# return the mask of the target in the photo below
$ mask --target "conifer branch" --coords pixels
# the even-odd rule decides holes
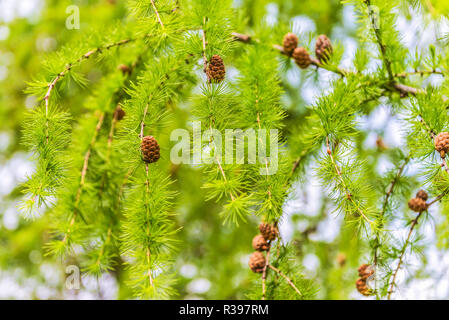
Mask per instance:
[[[299,290],[292,281],[292,280],[285,275],[282,271],[270,264],[267,266],[274,271],[286,280],[289,285],[294,289],[299,296],[303,296]]]
[[[394,178],[391,182],[385,195],[384,200],[380,214],[378,218],[379,224],[378,228],[375,233],[374,256],[374,269],[377,274],[378,265],[379,253],[379,248],[381,244],[380,235],[381,237],[381,231],[380,231],[383,227],[383,219],[388,206],[389,200],[393,193],[394,189],[400,178],[406,166],[409,162],[410,158],[408,156],[404,161],[402,165],[398,168],[397,172]],[[376,282],[376,295],[378,295],[377,286],[377,279]]]
[[[422,124],[429,135],[431,140],[433,141],[435,139],[436,135],[435,131],[427,124],[422,115],[419,115],[419,120],[421,124]]]
[[[401,249],[398,264],[393,274],[392,282],[391,282],[389,291],[388,292],[388,300],[390,300],[392,295],[396,280],[397,274],[400,268],[403,263],[404,255],[405,257],[406,250],[410,242],[411,236],[413,231],[415,227],[418,223],[418,221],[423,212],[426,212],[430,206],[442,199],[445,195],[449,193],[449,188],[448,188],[433,200],[427,203],[427,206],[426,211],[419,212],[415,219],[412,221],[408,234],[406,241]]]
[[[62,241],[64,243],[66,243],[70,235],[72,227],[75,223],[78,213],[83,220],[83,221],[87,223],[81,213],[78,209],[81,197],[85,184],[85,179],[87,172],[90,158],[92,150],[97,140],[98,135],[103,123],[105,114],[102,112],[99,117],[99,119],[87,151],[86,152],[84,158],[83,167],[81,172],[81,176],[75,199],[73,215],[68,228]]]
[[[414,220],[413,220],[409,230],[408,235],[406,241],[403,246],[400,253],[399,260],[398,264],[393,274],[393,276],[388,293],[388,300],[392,299],[391,298],[391,295],[393,292],[397,275],[398,272],[403,262],[403,259],[407,248],[411,238],[412,233],[414,229],[418,222],[418,220],[424,211],[421,212],[420,211]]]
[[[396,175],[392,182],[391,182],[387,192],[385,195],[384,201],[382,206],[381,217],[383,216],[387,208],[389,200],[393,193],[395,185],[397,184],[407,164],[409,163],[410,159],[408,156],[404,161],[402,165],[399,167]]]
[[[351,201],[356,208],[358,213],[365,219],[368,223],[373,224],[373,220],[372,222],[363,212],[358,204],[354,201],[353,197],[346,184],[342,176],[342,174],[339,168],[337,163],[336,163],[331,150],[328,136],[326,136],[326,142],[327,152],[340,182],[346,194],[346,198]]]
[[[108,50],[114,47],[117,47],[137,40],[137,38],[131,38],[129,39],[125,39],[112,43],[90,50],[79,57],[76,61],[68,63],[64,69],[49,83],[47,91],[43,99],[45,103],[46,109],[46,115],[48,112],[48,108],[50,96],[58,81],[60,81],[66,74],[70,72],[72,68],[93,56],[93,55],[101,53],[105,50]],[[143,38],[147,37],[149,35],[145,35]]]
[[[392,81],[391,86],[386,86],[386,88],[389,92],[394,91],[400,93],[402,99],[410,95],[425,94],[426,91],[422,89],[419,89]],[[339,67],[335,67],[323,64],[317,59],[313,57],[310,57],[311,64],[315,66],[335,73],[343,77],[345,77],[351,74],[354,74],[354,72]],[[232,34],[235,40],[240,42],[249,44],[252,41],[260,42],[257,40],[253,40],[249,35],[233,32]],[[271,47],[275,50],[282,54],[291,57],[284,50],[282,46],[275,44]]]
[[[370,7],[371,7],[371,1],[369,0],[365,0],[365,2],[368,8],[369,16],[369,17],[371,21],[371,25],[381,52],[382,59],[390,80],[392,83],[394,80],[394,75],[392,71],[391,62],[387,56],[386,51],[386,46],[383,41],[382,36],[382,34],[379,28],[377,27],[376,22],[376,18],[373,11]]]

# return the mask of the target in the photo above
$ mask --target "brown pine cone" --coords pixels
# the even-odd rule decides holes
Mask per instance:
[[[298,44],[298,37],[293,33],[287,33],[284,37],[283,42],[283,46],[284,52],[290,56],[292,56],[291,55]]]
[[[295,48],[292,55],[296,63],[300,68],[305,69],[311,64],[311,61],[310,56],[306,49],[302,47],[298,48]]]
[[[356,282],[356,287],[359,293],[360,293],[365,296],[369,296],[371,293],[371,291],[367,285],[365,280],[361,278],[359,278]]]
[[[434,141],[435,147],[435,148],[440,154],[441,158],[445,158],[445,156],[448,152],[449,148],[449,132],[441,132],[436,136]]]
[[[209,82],[221,82],[225,77],[225,67],[222,58],[218,55],[213,55],[208,64],[206,72],[208,79]]]
[[[279,232],[277,227],[266,223],[261,223],[259,226],[259,230],[261,234],[267,241],[271,241],[277,238]]]
[[[422,200],[427,201],[428,197],[427,191],[426,193],[424,190],[419,190],[416,195],[416,198],[421,198]]]
[[[424,211],[428,208],[427,207],[426,201],[421,198],[412,198],[408,203],[409,208],[414,211],[419,213]]]
[[[156,140],[153,136],[145,136],[142,141],[141,144],[142,160],[148,163],[152,163],[158,161],[160,157],[160,148]]]
[[[114,118],[119,121],[123,119],[126,114],[124,110],[119,106],[117,106],[114,112]]]
[[[253,238],[252,243],[253,248],[257,251],[267,251],[269,247],[267,241],[262,235],[258,235]]]
[[[358,269],[359,276],[364,280],[366,281],[370,276],[374,274],[374,270],[373,269],[370,265],[366,264],[362,264]]]
[[[255,251],[251,256],[249,260],[249,266],[252,271],[256,273],[262,273],[265,266],[265,261],[266,263],[265,257],[261,252]]]
[[[321,35],[316,39],[315,52],[316,56],[320,62],[324,62],[328,60],[333,51],[333,49],[331,43],[329,39],[326,35]]]
[[[118,70],[122,71],[123,74],[130,74],[131,72],[131,68],[128,66],[124,64],[120,64],[117,68]]]

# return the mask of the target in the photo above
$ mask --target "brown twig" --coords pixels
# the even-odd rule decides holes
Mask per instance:
[[[445,72],[434,70],[414,70],[416,71],[408,72],[403,72],[395,75],[395,77],[400,78],[405,78],[412,75],[419,75],[422,77],[425,75],[431,75],[433,74],[445,76]]]
[[[164,28],[164,24],[163,24],[158,11],[155,5],[154,0],[151,0],[151,3],[153,8],[155,12],[156,13],[157,19],[162,28]]]
[[[275,267],[270,264],[269,263],[268,267],[277,273],[284,278],[291,287],[295,290],[298,295],[303,296],[299,290],[294,284],[291,279],[286,276],[282,271]]]
[[[207,69],[208,59],[207,61],[206,50],[207,43],[206,38],[206,25],[207,17],[203,17],[202,36],[202,53],[204,66],[203,70],[205,73]]]
[[[445,195],[449,193],[449,188],[447,189],[433,200],[427,204],[427,208],[429,207],[435,203],[441,200]]]
[[[265,300],[266,294],[266,285],[267,269],[269,264],[271,245],[271,241],[268,245],[268,249],[267,251],[265,265],[263,269],[262,276],[262,300]]]

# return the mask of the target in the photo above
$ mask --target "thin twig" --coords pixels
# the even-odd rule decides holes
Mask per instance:
[[[202,53],[204,66],[203,71],[206,72],[208,62],[206,54],[206,47],[207,43],[206,38],[206,25],[207,17],[203,17],[202,36]]]
[[[151,0],[151,3],[154,10],[156,14],[158,21],[162,28],[164,28],[164,24],[163,24],[158,11],[155,5],[154,0]]]
[[[298,295],[303,296],[301,292],[299,290],[294,284],[291,279],[286,276],[283,272],[270,264],[269,263],[268,267],[277,273],[284,278],[287,282],[298,294]]]
[[[268,245],[268,249],[267,251],[265,265],[263,269],[262,276],[262,300],[265,300],[266,294],[266,287],[267,269],[269,264],[271,245],[271,241]]]
[[[441,200],[445,195],[449,193],[449,188],[447,189],[433,200],[427,204],[427,207],[429,207],[435,203]]]
[[[395,77],[400,78],[405,78],[412,75],[419,75],[422,77],[425,75],[430,75],[434,74],[438,75],[445,76],[446,73],[441,71],[433,70],[414,70],[416,71],[408,72],[403,72],[395,75]]]

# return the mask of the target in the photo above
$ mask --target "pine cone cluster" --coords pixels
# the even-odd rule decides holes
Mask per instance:
[[[317,38],[315,46],[315,52],[316,56],[320,62],[324,62],[328,60],[333,51],[333,49],[331,43],[329,39],[326,35],[321,35]]]
[[[294,49],[292,56],[296,63],[300,68],[305,69],[311,64],[311,61],[310,56],[306,49],[302,47],[300,47]]]
[[[220,82],[224,80],[225,76],[225,67],[222,58],[218,55],[213,55],[208,64],[206,72],[207,77],[209,82]]]
[[[426,201],[428,198],[428,194],[423,190],[419,190],[416,195],[416,197],[411,199],[408,203],[409,208],[414,211],[419,213],[424,211],[427,209],[427,205]]]
[[[117,106],[114,112],[114,118],[119,121],[123,119],[126,114],[124,110],[119,106]]]
[[[435,148],[440,154],[441,158],[445,158],[445,155],[448,153],[449,149],[449,132],[441,132],[436,136],[434,141],[435,147]]]
[[[295,34],[291,33],[287,33],[284,37],[283,42],[283,50],[285,54],[292,57],[300,68],[305,69],[311,65],[312,61],[306,48],[302,47],[297,47],[298,43],[298,38]],[[315,50],[315,54],[318,60],[322,63],[328,60],[333,52],[333,48],[330,39],[325,35],[321,35],[316,39]],[[448,146],[449,149],[449,143]]]
[[[156,140],[153,136],[145,136],[142,141],[141,144],[142,160],[148,163],[152,163],[158,161],[160,157],[160,148]]]
[[[374,274],[374,270],[370,265],[366,264],[362,264],[358,269],[359,278],[357,279],[356,283],[356,287],[359,293],[363,295],[368,296],[372,294],[372,290],[368,287],[367,282],[370,277]]]
[[[279,233],[278,229],[276,226],[265,223],[261,223],[259,226],[259,230],[261,234],[267,241],[271,241],[276,239]]]
[[[254,237],[252,241],[252,245],[255,251],[267,251],[269,247],[267,240],[261,235],[259,234]]]
[[[266,262],[264,254],[261,252],[269,250],[270,245],[269,241],[275,240],[278,236],[279,232],[277,227],[273,225],[266,223],[260,223],[259,228],[260,233],[253,238],[252,243],[253,249],[256,250],[251,256],[249,262],[249,266],[252,271],[258,273],[262,272],[265,266]]]
[[[249,266],[252,271],[256,273],[262,273],[266,263],[266,260],[264,254],[258,251],[255,251],[250,257],[249,262]]]
[[[293,33],[288,33],[284,36],[283,43],[283,47],[284,51],[287,55],[291,56],[298,44],[298,37]]]

